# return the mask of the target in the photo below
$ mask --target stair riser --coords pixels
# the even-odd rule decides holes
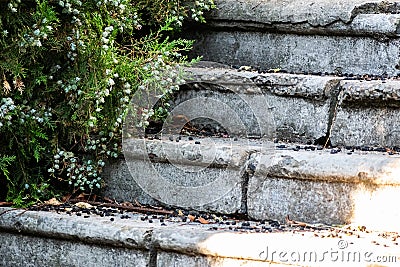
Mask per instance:
[[[27,266],[31,267],[50,266],[139,266],[148,266],[149,258],[149,252],[145,251],[126,248],[83,243],[74,241],[63,240],[41,237],[28,236],[19,234],[13,234],[0,232],[0,238],[3,242],[0,246],[0,253],[2,256],[0,260],[0,266],[4,266],[23,267]]]
[[[227,68],[189,68],[188,70],[194,77],[191,83],[184,85],[172,104],[172,107],[186,105],[185,108],[172,108],[172,112],[179,114],[185,114],[191,118],[203,117],[218,121],[231,135],[245,137],[255,136],[292,142],[313,143],[319,138],[328,136],[333,146],[372,146],[389,147],[400,146],[400,136],[398,129],[400,114],[400,80],[378,80],[368,81],[350,80],[328,76],[324,77],[304,75],[276,74],[237,71]]]
[[[271,177],[267,179],[264,177],[255,176],[250,179],[248,195],[248,214],[252,218],[261,220],[267,218],[276,218],[282,222],[287,215],[300,221],[315,222],[339,225],[353,223],[359,225],[367,225],[369,229],[383,229],[397,231],[400,218],[400,213],[394,208],[393,203],[399,203],[400,199],[399,194],[400,190],[400,186],[391,186],[379,187],[360,184],[332,183],[327,182],[309,181],[275,178]]]
[[[200,117],[207,118],[203,124],[198,125],[200,129],[204,123],[217,128],[218,124],[212,121],[218,122],[231,136],[258,138],[262,137],[271,140],[277,139],[305,143],[309,142],[314,143],[315,140],[326,135],[328,129],[328,125],[331,103],[330,99],[321,101],[310,99],[278,96],[267,92],[264,94],[237,94],[215,91],[211,86],[211,90],[190,90],[181,92],[173,105],[178,105],[183,102],[190,100],[196,100],[196,105],[191,105],[190,110],[179,114],[191,115],[197,114],[196,118]],[[211,100],[219,101],[224,104],[218,106],[210,104]],[[226,112],[222,105],[226,105]],[[230,85],[225,85],[228,90]],[[204,99],[204,101],[199,101],[199,99]],[[237,115],[237,119],[232,118]]]
[[[342,266],[369,266],[375,255],[386,256],[388,260],[385,266],[396,266],[399,254],[398,245],[391,238],[395,235],[379,236],[359,231],[351,235],[345,232],[332,230],[302,231],[282,231],[275,228],[272,232],[267,231],[261,233],[229,230],[227,225],[215,223],[206,225],[195,222],[187,222],[166,220],[164,226],[157,222],[152,223],[138,219],[142,216],[131,212],[128,220],[113,216],[113,221],[106,217],[92,215],[88,218],[62,213],[25,211],[0,208],[0,237],[2,241],[0,245],[0,266],[133,266],[137,267],[191,266],[221,267],[244,266],[321,266],[321,263],[337,265],[339,261]],[[333,253],[346,258],[326,257],[327,253]],[[211,230],[210,227],[223,228],[219,230]],[[346,255],[358,257],[347,259]],[[235,229],[242,228],[236,225]],[[338,234],[335,238],[332,234]]]
[[[242,196],[243,174],[233,170],[208,168],[200,172],[195,172],[183,171],[168,163],[159,163],[149,164],[139,160],[129,160],[127,164],[120,162],[117,167],[112,167],[112,170],[107,170],[105,174],[107,186],[103,192],[103,195],[111,197],[121,201],[132,201],[136,200],[145,205],[162,205],[178,207],[208,212],[214,212],[226,214],[233,214],[242,212]],[[199,184],[199,180],[204,182],[208,180],[211,182],[217,179],[224,179],[229,182],[228,189],[214,186],[210,186],[201,191],[194,188]],[[164,181],[170,182],[173,188],[169,191],[159,184]],[[159,182],[145,182],[151,177],[159,177]],[[179,189],[184,184],[185,188]],[[181,166],[188,168],[189,166]],[[195,194],[192,190],[196,190]]]
[[[287,71],[302,72],[317,72],[340,73],[386,75],[395,76],[400,72],[396,67],[400,51],[400,41],[396,39],[381,41],[367,37],[348,37],[312,35],[278,34],[271,33],[249,32],[208,31],[198,33],[194,36],[187,36],[196,40],[193,56],[203,56],[203,60],[215,61],[230,65],[240,66],[245,65],[252,66],[258,69],[264,70],[280,68]]]
[[[193,142],[183,140],[178,143],[169,141],[149,141],[145,150],[160,162],[151,162],[137,156],[128,156],[127,161],[107,170],[104,176],[107,184],[103,194],[121,201],[139,201],[144,204],[155,204],[193,209],[201,211],[226,214],[240,213],[255,219],[276,219],[283,222],[288,215],[297,220],[315,223],[338,224],[361,223],[371,228],[382,228],[381,220],[386,220],[385,229],[399,229],[395,223],[400,217],[400,213],[393,210],[391,203],[400,202],[399,158],[376,154],[363,154],[357,152],[350,156],[345,153],[331,154],[327,151],[294,151],[290,149],[270,149],[260,153],[261,147],[247,145],[241,141],[232,142],[234,152],[225,155],[233,155],[230,161],[228,156],[223,160],[234,164],[223,167],[216,162],[221,162],[221,158],[216,156],[211,164],[206,169],[196,169],[201,163],[164,163],[165,156],[162,151],[173,151],[170,146],[175,146],[182,154],[189,155],[188,143]],[[210,153],[201,148],[203,155]],[[125,146],[125,155],[129,154]],[[384,206],[378,203],[389,203]],[[235,156],[242,155],[235,160]],[[171,185],[165,184],[166,180]]]

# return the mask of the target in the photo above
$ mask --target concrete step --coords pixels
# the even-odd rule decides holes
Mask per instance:
[[[173,103],[172,116],[185,114],[189,118],[207,117],[213,119],[225,127],[231,135],[246,137],[264,137],[271,140],[276,139],[288,142],[313,143],[319,140],[329,139],[334,146],[374,146],[389,147],[400,146],[399,126],[400,122],[400,80],[396,79],[373,80],[344,77],[293,74],[281,73],[263,73],[233,69],[225,66],[215,65],[209,62],[204,62],[197,67],[187,69],[192,76],[191,80],[182,86]]]
[[[399,1],[353,0],[349,1],[345,0],[334,1],[320,0],[271,1],[267,0],[256,1],[216,0],[218,8],[207,18],[208,24],[203,26],[196,24],[185,31],[185,37],[197,39],[194,56],[200,55],[205,60],[215,61],[231,65],[247,65],[266,70],[278,68],[296,72],[316,72],[366,74],[396,76],[399,72],[399,61],[398,56],[400,52],[399,37],[400,6]]]
[[[396,233],[388,233],[354,230],[347,228],[333,228],[313,227],[301,230],[283,230],[272,228],[267,223],[262,225],[256,222],[246,222],[249,226],[235,226],[219,223],[201,224],[197,222],[182,222],[182,218],[165,218],[163,226],[157,218],[151,223],[140,218],[144,215],[126,213],[130,219],[122,219],[118,216],[102,217],[92,214],[88,216],[78,216],[73,212],[69,215],[64,212],[29,211],[0,208],[0,240],[1,266],[129,266],[142,267],[197,266],[201,267],[232,266],[358,266],[397,266],[400,259],[398,240],[400,236]]]
[[[123,146],[125,159],[108,168],[105,174],[107,185],[103,194],[121,201],[138,201],[145,204],[179,207],[224,214],[238,214],[259,220],[271,218],[282,220],[288,215],[300,220],[312,223],[339,224],[359,223],[372,228],[399,229],[397,223],[400,213],[393,209],[391,204],[399,200],[400,192],[400,157],[396,150],[400,141],[396,133],[399,115],[399,81],[394,79],[366,81],[340,77],[275,73],[264,73],[233,69],[210,62],[203,62],[198,66],[187,69],[191,76],[171,101],[170,115],[158,133],[148,134],[147,139],[128,130]],[[198,129],[204,126],[224,132],[221,137],[202,136],[188,132],[182,136],[181,128],[188,123]],[[322,149],[329,139],[337,147],[333,149]],[[322,140],[321,145],[308,145]]]
[[[181,207],[202,211],[226,214],[240,214],[257,220],[272,219],[283,221],[286,216],[309,223],[344,224],[356,223],[372,229],[399,230],[400,211],[395,207],[400,200],[400,154],[372,152],[331,149],[323,149],[312,146],[301,146],[269,142],[261,139],[256,140],[227,138],[195,138],[183,137],[177,142],[164,134],[155,139],[145,139],[133,138],[124,140],[124,160],[111,166],[104,175],[107,185],[103,194],[121,201],[138,201],[145,204]]]

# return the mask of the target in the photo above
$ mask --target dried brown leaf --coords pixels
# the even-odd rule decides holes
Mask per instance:
[[[199,217],[198,221],[202,224],[209,224],[209,221],[201,217]]]
[[[189,214],[188,217],[191,222],[193,222],[195,220],[195,216]]]
[[[55,198],[52,198],[46,201],[44,201],[45,204],[50,205],[57,206],[62,204],[63,203],[59,201]]]

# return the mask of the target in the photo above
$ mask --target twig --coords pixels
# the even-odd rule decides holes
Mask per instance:
[[[14,204],[11,202],[0,202],[0,207],[3,206],[10,206]]]
[[[288,214],[285,219],[286,219],[286,223],[289,225],[294,226],[301,226],[305,227],[308,226],[313,227],[311,226],[313,225],[302,222],[292,220],[288,217],[290,216]]]

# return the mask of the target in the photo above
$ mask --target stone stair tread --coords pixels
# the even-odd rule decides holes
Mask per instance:
[[[349,148],[340,148],[324,149],[320,146],[299,144],[275,143],[271,141],[258,139],[250,140],[243,138],[234,138],[195,137],[190,140],[184,136],[177,142],[168,140],[169,135],[161,136],[161,140],[147,139],[126,139],[125,153],[130,155],[125,159],[142,159],[150,154],[153,162],[170,162],[183,165],[192,165],[212,166],[212,168],[220,168],[228,166],[230,168],[248,168],[249,160],[255,167],[254,171],[263,175],[297,179],[306,179],[334,182],[361,183],[370,183],[376,185],[400,185],[400,154],[393,152],[364,151],[374,149],[373,147]],[[193,148],[201,148],[195,151],[201,155],[195,160],[191,160],[181,155],[189,155]],[[145,143],[145,150],[138,149],[137,143]],[[130,151],[130,147],[137,148]],[[200,140],[200,144],[195,143]]]
[[[285,96],[293,96],[308,97],[316,99],[330,96],[332,87],[338,86],[344,89],[340,100],[351,101],[362,100],[379,100],[383,101],[400,100],[400,81],[397,77],[391,78],[384,76],[354,76],[348,77],[317,73],[312,74],[306,73],[286,73],[286,71],[278,68],[276,70],[272,69],[268,72],[260,72],[260,71],[236,69],[223,64],[212,62],[202,61],[197,65],[185,69],[192,76],[187,82],[206,82],[230,85],[244,85],[241,87],[231,87],[241,89],[249,87],[266,86],[271,87],[270,91],[275,94]],[[247,90],[252,93],[262,93],[262,91],[254,88]],[[246,90],[235,90],[238,93],[246,93]],[[251,66],[242,66],[247,68],[251,69]]]
[[[183,100],[200,96],[209,96],[209,92],[215,91],[215,97],[236,108],[236,113],[240,115],[246,120],[250,115],[243,116],[249,111],[235,104],[229,95],[230,92],[237,94],[244,99],[251,105],[254,103],[253,113],[259,118],[271,118],[262,125],[273,122],[276,132],[276,137],[281,140],[288,140],[292,142],[313,142],[322,136],[329,135],[333,145],[343,145],[360,146],[367,145],[396,146],[400,139],[398,131],[400,99],[400,80],[396,78],[387,78],[387,76],[352,75],[342,76],[335,76],[318,73],[314,74],[298,74],[282,72],[278,69],[267,72],[252,71],[250,65],[237,69],[208,62],[201,62],[200,67],[196,66],[186,69],[191,76],[185,88],[190,92],[182,90],[180,94]],[[247,126],[255,123],[247,119]],[[296,133],[305,133],[297,137]],[[265,101],[260,97],[265,95]],[[195,106],[192,111],[197,111]]]
[[[113,255],[114,264],[128,266],[145,266],[153,259],[153,266],[167,266],[173,261],[179,260],[186,265],[199,264],[195,266],[234,266],[241,264],[240,266],[263,266],[267,264],[278,266],[285,264],[292,266],[320,266],[322,260],[324,267],[339,263],[349,266],[369,266],[369,262],[382,257],[390,258],[392,262],[386,262],[384,266],[394,266],[400,255],[398,245],[395,240],[400,236],[395,233],[387,233],[371,231],[356,231],[350,230],[346,232],[345,228],[333,228],[339,231],[325,230],[300,230],[296,231],[280,230],[269,233],[258,233],[236,227],[239,231],[230,230],[227,225],[219,224],[202,224],[194,222],[179,222],[167,221],[165,227],[156,222],[151,223],[141,220],[139,214],[130,214],[130,219],[121,219],[116,216],[112,222],[108,217],[93,215],[89,218],[61,213],[38,211],[29,211],[7,208],[0,208],[0,234],[3,238],[0,247],[3,256],[0,262],[22,264],[34,259],[47,258],[47,264],[68,264],[76,260],[82,252],[91,255],[101,246],[109,250],[122,248],[127,249],[131,256],[120,257]],[[57,249],[50,245],[56,240],[60,240],[87,245],[83,251],[70,251],[56,260],[50,256]],[[20,243],[13,242],[14,237],[19,239],[44,240],[50,247],[41,247],[40,242]],[[141,263],[133,262],[135,251],[144,252]],[[318,259],[318,263],[314,258],[302,260],[296,257],[301,257],[307,252]],[[339,258],[327,258],[326,254],[337,251]],[[348,252],[351,257],[356,253],[356,259],[347,260]],[[32,262],[31,266],[39,266],[41,262]],[[294,260],[290,261],[290,252],[294,253]],[[252,225],[260,225],[256,222],[248,222]],[[99,254],[100,259],[108,256]],[[92,258],[92,265],[98,258]],[[340,258],[343,252],[345,259]],[[25,251],[22,255],[17,253]],[[286,254],[277,255],[281,252]]]
[[[365,1],[361,0],[347,1],[328,1],[324,0],[316,1],[247,1],[221,0],[216,2],[219,8],[209,14],[207,26],[196,25],[190,26],[183,36],[197,41],[191,56],[202,56],[206,60],[211,60],[230,65],[254,65],[261,69],[282,68],[291,71],[326,72],[333,73],[337,72],[357,74],[367,74],[395,76],[399,73],[398,69],[400,8],[400,1]]]
[[[383,2],[379,0],[341,0],[337,1],[319,0],[269,1],[265,0],[261,1],[254,0],[250,1],[243,0],[239,1],[231,0],[216,0],[218,8],[211,17],[212,20],[241,21],[257,22],[265,24],[284,23],[293,25],[302,23],[307,24],[311,27],[326,26],[334,24],[338,22],[349,25],[358,15],[374,15],[379,14],[386,15],[399,12],[399,1],[391,1]],[[368,27],[368,22],[361,26]],[[396,27],[392,29],[396,33]]]
[[[339,224],[366,221],[369,228],[399,230],[397,222],[400,215],[389,203],[398,201],[400,194],[400,155],[393,151],[384,152],[372,151],[370,147],[357,150],[342,148],[323,149],[319,146],[277,143],[268,140],[235,138],[190,138],[182,136],[180,142],[170,141],[168,137],[160,136],[161,140],[128,139],[125,145],[125,162],[117,165],[105,175],[108,184],[104,194],[119,200],[129,200],[138,199],[146,204],[163,203],[170,206],[185,207],[201,211],[225,214],[244,214],[259,221],[268,218],[283,219],[287,214],[291,214],[300,220],[312,223]],[[138,143],[143,145],[138,149]],[[191,157],[196,154],[195,160]]]

